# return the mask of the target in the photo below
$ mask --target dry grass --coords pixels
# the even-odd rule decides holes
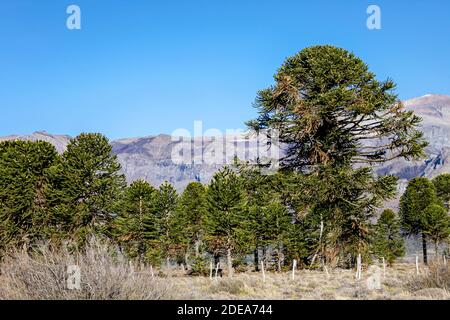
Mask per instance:
[[[381,289],[370,289],[367,284],[368,272],[364,272],[361,280],[355,280],[355,271],[338,269],[329,271],[329,276],[323,271],[301,270],[296,272],[295,281],[291,277],[291,273],[267,273],[265,283],[260,273],[250,272],[236,275],[231,279],[226,278],[210,279],[206,277],[188,277],[172,274],[174,289],[174,299],[192,299],[196,300],[209,299],[256,299],[295,300],[364,300],[368,299],[372,300],[439,299],[450,299],[450,295],[447,290],[439,287],[417,288],[410,287],[411,279],[418,279],[415,275],[415,266],[411,264],[398,264],[391,268],[387,268],[385,278],[381,270]],[[448,272],[448,267],[441,266]]]
[[[168,298],[171,291],[171,283],[160,279],[154,279],[147,273],[136,273],[126,259],[106,245],[94,239],[83,252],[71,253],[66,249],[52,250],[46,247],[31,255],[20,251],[11,252],[4,260],[1,265],[0,286],[0,299],[44,299],[49,300],[80,299],[163,299]],[[67,281],[69,276],[67,266],[74,265],[80,266],[80,290],[68,289]]]
[[[148,266],[137,272],[130,264],[115,248],[102,244],[98,241],[92,241],[84,252],[70,253],[64,249],[54,250],[44,247],[32,255],[19,251],[11,252],[1,264],[0,285],[0,299],[170,299],[190,299],[194,300],[215,299],[298,299],[314,300],[383,299],[450,299],[449,288],[450,276],[449,266],[432,266],[428,269],[421,269],[422,276],[415,276],[415,266],[411,264],[398,264],[391,268],[387,268],[385,277],[381,274],[381,288],[371,290],[367,285],[368,271],[364,272],[361,280],[355,280],[355,273],[351,270],[329,270],[329,275],[322,271],[300,270],[296,272],[295,281],[291,277],[291,273],[266,273],[265,283],[261,273],[250,272],[237,274],[232,278],[209,279],[209,277],[186,277],[181,270],[154,270],[154,278]],[[67,285],[67,265],[76,265],[80,267],[81,275],[80,290],[68,290]]]

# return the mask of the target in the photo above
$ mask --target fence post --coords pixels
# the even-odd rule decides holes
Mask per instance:
[[[211,260],[210,262],[210,280],[214,279],[213,278],[213,264]]]
[[[416,257],[416,275],[419,275],[419,258],[417,254]]]
[[[295,278],[295,270],[297,267],[297,261],[295,258],[293,261],[292,275],[292,279],[294,282]]]
[[[362,267],[361,254],[358,254],[357,260],[357,264],[356,279],[359,280],[361,279],[362,271]]]
[[[217,280],[218,275],[218,271],[220,263],[219,261],[216,265],[215,272],[215,279]]]
[[[261,265],[262,271],[263,281],[265,284],[266,280],[265,271],[264,267],[264,263],[261,259]]]

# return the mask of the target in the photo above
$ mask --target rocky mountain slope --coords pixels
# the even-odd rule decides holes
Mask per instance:
[[[157,186],[166,180],[173,184],[180,191],[191,181],[209,182],[213,174],[226,162],[230,163],[236,153],[243,154],[251,148],[251,139],[247,140],[244,136],[232,138],[227,137],[227,147],[231,147],[232,151],[228,153],[223,164],[210,164],[198,161],[193,164],[173,163],[173,155],[181,146],[181,142],[168,135],[160,135],[138,138],[122,139],[111,142],[113,149],[122,165],[122,170],[126,175],[129,182],[142,178]],[[377,168],[376,171],[380,174],[388,173],[398,175],[401,179],[400,188],[404,188],[408,179],[418,176],[432,177],[438,174],[450,171],[450,96],[442,95],[426,95],[421,97],[409,100],[404,102],[406,108],[414,111],[423,118],[422,129],[430,144],[426,151],[427,159],[416,162],[407,162],[403,160],[396,160]],[[58,151],[62,152],[71,138],[65,135],[54,135],[43,132],[36,132],[30,135],[22,136],[14,135],[0,138],[2,140],[22,139],[31,140],[45,140],[55,145]],[[195,157],[207,153],[222,140],[217,137],[207,137],[188,140],[193,148]]]

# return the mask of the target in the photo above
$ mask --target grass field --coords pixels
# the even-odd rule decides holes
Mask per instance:
[[[179,275],[169,278],[172,284],[171,299],[278,299],[335,300],[362,299],[450,299],[450,295],[446,288],[430,288],[422,282],[424,277],[417,277],[414,264],[397,264],[391,268],[387,268],[385,278],[381,270],[381,288],[373,289],[366,281],[371,275],[363,272],[361,280],[355,280],[355,271],[338,269],[329,271],[329,275],[321,271],[298,270],[293,281],[291,273],[267,273],[264,283],[261,273],[252,273],[237,274],[231,279],[227,278],[209,279],[209,277],[188,277]]]
[[[13,252],[4,258],[0,266],[0,299],[97,299],[101,300],[130,299],[191,299],[195,300],[218,299],[304,299],[308,300],[389,299],[450,299],[450,265],[432,264],[428,267],[420,266],[420,275],[416,276],[415,264],[399,263],[387,268],[384,276],[382,268],[375,270],[364,270],[360,280],[356,280],[354,270],[329,269],[327,273],[320,270],[297,270],[293,281],[291,272],[278,273],[266,272],[264,280],[261,272],[236,273],[232,278],[198,277],[188,276],[179,268],[157,270],[146,267],[136,269],[125,257],[111,253],[111,248],[98,243],[88,246],[86,251],[76,254],[61,250],[42,249],[38,254],[31,255],[22,251]],[[67,281],[70,276],[67,268],[71,264],[80,268],[80,286],[76,289],[69,289]],[[379,279],[377,288],[370,279]]]

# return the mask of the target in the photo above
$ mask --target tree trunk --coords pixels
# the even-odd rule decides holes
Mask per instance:
[[[427,245],[426,236],[423,232],[422,235],[422,239],[423,255],[423,261],[426,266],[428,264],[427,253]]]
[[[265,269],[267,269],[266,258],[266,248],[267,247],[263,246],[262,251],[262,260],[264,264]]]
[[[227,259],[228,271],[228,275],[231,279],[233,271],[232,265],[232,261],[231,248],[228,248],[227,251]]]
[[[214,267],[218,266],[217,265],[220,261],[220,256],[218,254],[214,254]]]
[[[258,272],[259,270],[259,254],[258,249],[255,249],[254,252],[254,263],[255,271]]]

